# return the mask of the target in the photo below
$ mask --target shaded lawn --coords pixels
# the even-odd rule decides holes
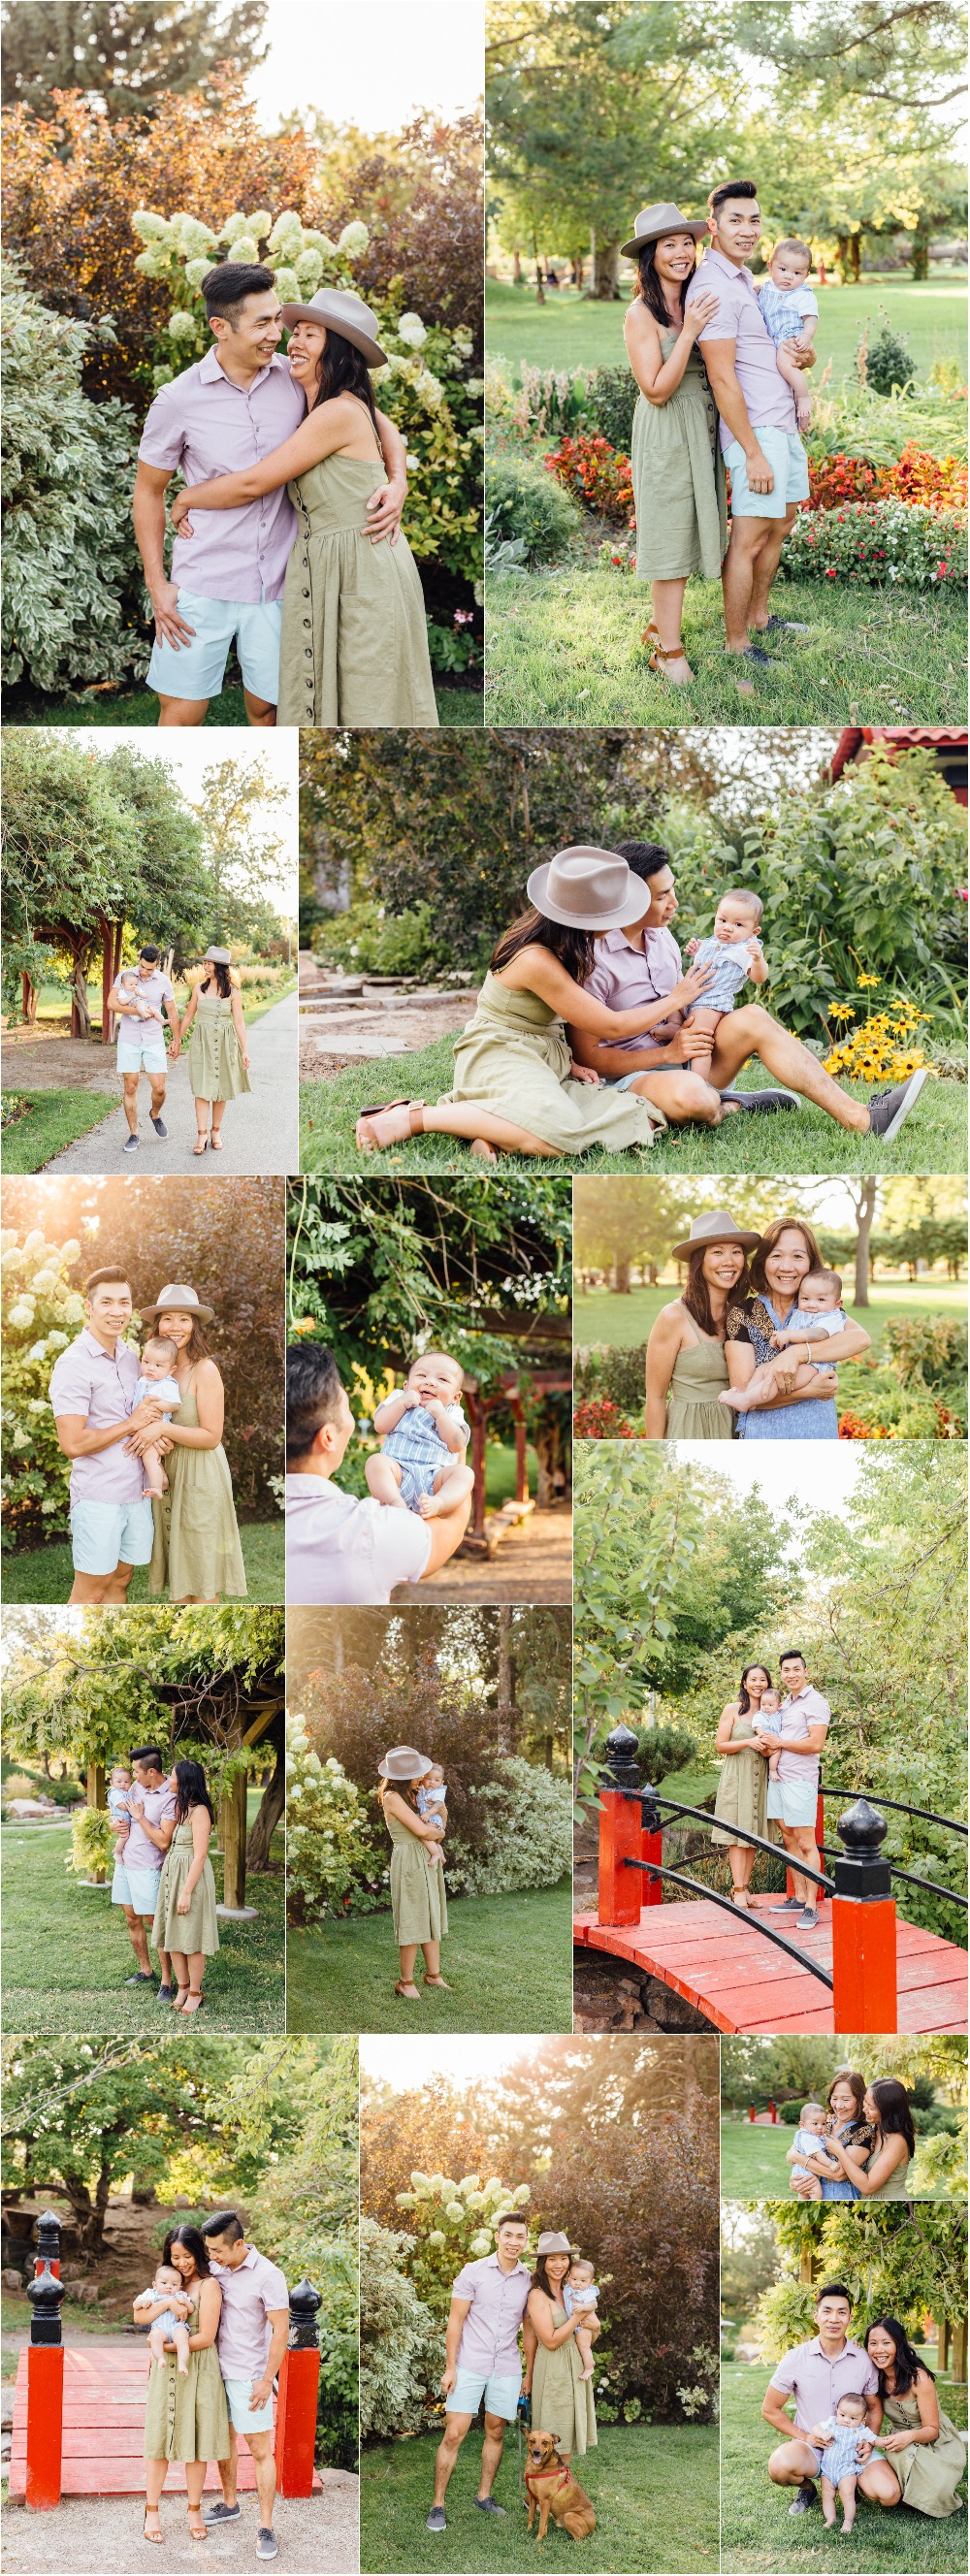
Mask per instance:
[[[0,1167],[5,1175],[38,1173],[53,1155],[68,1147],[117,1110],[119,1097],[100,1092],[81,1092],[69,1089],[32,1091],[12,1083],[3,1095],[5,1105],[15,1093],[18,1099],[29,1103],[28,1110],[3,1128],[0,1144]]]
[[[841,2544],[824,2526],[820,2506],[796,2520],[789,2517],[790,2491],[770,2486],[765,2465],[775,2438],[760,2413],[769,2370],[722,2363],[722,2458],[721,2568],[730,2576],[790,2576],[790,2571],[831,2569]],[[851,2553],[854,2562],[870,2576],[892,2569],[902,2576],[955,2576],[967,2566],[966,2511],[935,2521],[901,2505],[888,2513],[860,2496]],[[943,2410],[961,2427],[967,2422],[967,2389],[941,2374],[937,2381]]]
[[[575,2557],[585,2571],[667,2572],[667,2576],[700,2576],[718,2566],[718,2428],[654,2425],[647,2427],[600,2427],[598,2443],[577,2465],[579,2479],[597,2511],[597,2530],[578,2547],[550,2521],[543,2556],[555,2567]],[[528,2536],[515,2429],[509,2431],[494,2492],[508,2519],[482,2518],[474,2505],[483,2430],[481,2422],[472,2425],[448,2490],[446,2539],[425,2532],[425,2517],[432,2499],[434,2454],[439,2436],[367,2446],[361,2457],[361,2568],[385,2576],[441,2569],[493,2576],[531,2566],[537,2523]]]
[[[442,1944],[442,1970],[453,1991],[430,1990],[416,2005],[394,1995],[398,1964],[390,1911],[287,1933],[287,2027],[291,2033],[324,2032],[572,2032],[571,1880],[565,1876],[557,1886],[497,1897],[449,1898],[449,1932]]]
[[[626,1297],[605,1291],[576,1296],[574,1303],[574,1341],[577,1346],[600,1344],[612,1349],[636,1347],[646,1340],[661,1308],[675,1300],[679,1292],[676,1282],[633,1289]],[[869,1333],[875,1353],[881,1354],[888,1322],[929,1311],[965,1318],[967,1306],[967,1289],[965,1283],[916,1282],[908,1295],[901,1284],[870,1288],[870,1304],[857,1310],[849,1293],[844,1298],[845,1312]]]
[[[558,563],[519,575],[490,573],[488,587],[486,719],[514,726],[703,723],[842,726],[849,723],[962,724],[966,721],[966,596],[958,585],[948,592],[778,579],[772,598],[776,613],[804,624],[807,632],[771,642],[771,669],[743,668],[754,689],[746,697],[739,686],[739,663],[725,653],[720,582],[688,581],[682,631],[695,678],[677,689],[648,667],[649,648],[642,640],[651,611],[649,583],[597,563],[598,547],[612,531],[591,517]]]
[[[135,689],[71,698],[47,697],[37,693],[7,693],[5,722],[18,725],[157,727],[159,702],[153,690]],[[483,719],[481,690],[434,687],[440,725],[454,727],[481,726]],[[226,688],[210,702],[204,722],[207,727],[226,726],[248,727],[242,686]]]
[[[135,1964],[122,1911],[110,1902],[110,1877],[104,1889],[88,1888],[63,1866],[71,1848],[70,1827],[25,1828],[8,1825],[2,1831],[6,2028],[18,2032],[138,2032],[169,2027],[165,2006],[156,2001],[157,1990],[124,1984]],[[258,1908],[258,1921],[243,1924],[219,1923],[220,1951],[206,1966],[204,2030],[277,2033],[284,2028],[284,1898],[283,1835],[280,1829],[273,1838],[271,1871],[249,1879],[246,1900]],[[212,1852],[218,1902],[223,1894],[222,1859]],[[249,1802],[251,1817],[259,1800]]]
[[[612,1154],[594,1146],[575,1161],[581,1172],[622,1171],[753,1174],[844,1172],[854,1177],[863,1171],[933,1173],[967,1170],[966,1091],[960,1083],[930,1082],[892,1145],[841,1128],[820,1110],[805,1105],[799,1112],[760,1116],[734,1113],[715,1131],[689,1125],[660,1131],[652,1146]],[[310,1175],[366,1171],[371,1175],[470,1172],[478,1168],[464,1141],[441,1134],[418,1135],[382,1154],[361,1154],[355,1143],[355,1123],[366,1104],[401,1096],[433,1102],[448,1093],[453,1075],[453,1040],[447,1036],[406,1056],[356,1063],[329,1080],[301,1084],[301,1170]],[[755,1058],[733,1086],[742,1090],[774,1087]],[[550,1158],[503,1156],[506,1171],[548,1171]],[[851,1096],[863,1101],[871,1096],[865,1085],[846,1085]]]
[[[721,2122],[721,2151],[720,2184],[722,2198],[787,2200],[790,2196],[790,2168],[784,2160],[795,2131],[780,2122],[775,2126],[751,2124],[745,2117],[723,2115]],[[920,2193],[921,2198],[945,2200],[949,2195],[942,2186]]]
[[[73,1580],[73,1566],[69,1539],[43,1547],[5,1553],[0,1561],[0,1589],[5,1604],[55,1604],[68,1602]],[[270,1523],[241,1523],[239,1533],[248,1586],[247,1599],[253,1603],[282,1604],[284,1600],[284,1524],[281,1514]],[[127,1598],[131,1605],[149,1600],[147,1567],[135,1567]]]
[[[855,351],[865,320],[871,324],[870,338],[882,328],[883,309],[913,355],[918,376],[926,376],[936,357],[964,357],[967,295],[966,279],[956,276],[939,277],[922,284],[878,273],[857,285],[821,290],[816,381],[831,358],[833,383],[856,379]],[[547,368],[626,365],[623,332],[627,295],[611,304],[589,302],[568,290],[551,293],[544,307],[537,304],[534,287],[522,289],[487,279],[485,289],[485,332],[487,353],[494,364],[506,357],[513,379],[520,383],[522,361]]]

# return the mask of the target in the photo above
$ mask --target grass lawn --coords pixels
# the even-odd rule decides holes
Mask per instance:
[[[63,1867],[71,1846],[70,1829],[7,1826],[2,1831],[6,2027],[17,2032],[135,2032],[169,2026],[152,1990],[124,1984],[135,1965],[122,1912],[110,1903],[110,1880],[104,1889],[87,1888]],[[285,1964],[283,1834],[274,1835],[272,1871],[249,1880],[246,1900],[259,1908],[259,1920],[242,1924],[219,1923],[221,1950],[206,1968],[204,2030],[274,2033],[283,2029]],[[222,1895],[222,1857],[212,1854],[218,1900]],[[252,1817],[259,1797],[249,1802]]]
[[[667,2576],[718,2568],[718,2437],[716,2427],[659,2426],[601,2427],[597,2446],[577,2464],[579,2479],[597,2511],[597,2530],[581,2544],[581,2566],[588,2571],[667,2571]],[[535,2547],[535,2527],[528,2537],[515,2429],[509,2431],[495,2491],[508,2519],[489,2518],[486,2530],[474,2504],[483,2427],[475,2423],[468,2434],[447,2498],[448,2532],[444,2546],[423,2528],[433,2489],[433,2464],[438,2435],[366,2447],[361,2458],[361,2569],[388,2575],[442,2568],[492,2575],[522,2569]],[[580,2556],[575,2544],[550,2521],[544,2555],[554,2567]]]
[[[390,1911],[288,1933],[287,2023],[291,2033],[359,2031],[364,2032],[572,2032],[571,1885],[567,1876],[557,1886],[504,1896],[449,1899],[449,1932],[442,1946],[442,1970],[453,1991],[432,1990],[415,2006],[394,1995],[397,1959]]]
[[[715,1131],[688,1125],[659,1132],[652,1147],[615,1153],[592,1147],[577,1164],[583,1172],[624,1171],[776,1175],[780,1163],[788,1175],[842,1172],[855,1176],[864,1171],[934,1173],[966,1170],[966,1090],[961,1084],[940,1081],[927,1084],[915,1109],[892,1145],[842,1129],[817,1108],[769,1116],[733,1114]],[[365,1104],[401,1096],[433,1102],[448,1093],[453,1075],[453,1040],[447,1036],[406,1056],[356,1064],[330,1080],[301,1085],[301,1170],[308,1175],[367,1171],[373,1175],[430,1172],[469,1172],[477,1168],[464,1141],[436,1133],[414,1137],[382,1155],[362,1156],[355,1145],[355,1122]],[[752,1089],[771,1087],[755,1058],[734,1087]],[[503,1157],[506,1170],[548,1171],[548,1158]],[[845,1086],[859,1101],[870,1097],[865,1086]]]
[[[144,688],[63,699],[32,694],[19,702],[14,692],[7,697],[6,721],[12,725],[157,727],[159,701],[154,692]],[[483,721],[481,691],[435,686],[435,696],[441,726],[459,727],[480,726]],[[242,687],[224,689],[209,705],[204,722],[207,727],[247,725]]]
[[[784,2161],[795,2132],[780,2122],[776,2126],[751,2124],[743,2114],[722,2115],[720,2181],[721,2197],[744,2200],[789,2198],[790,2168]],[[919,2195],[928,2199],[947,2199],[947,2192],[941,2187]]]
[[[774,2438],[760,2416],[768,2371],[724,2362],[722,2366],[722,2465],[721,2566],[725,2576],[791,2575],[791,2571],[831,2569],[838,2561],[839,2541],[825,2529],[819,2508],[795,2520],[788,2517],[789,2492],[770,2485],[764,2466]],[[901,2505],[887,2513],[861,2496],[850,2550],[854,2563],[873,2576],[890,2569],[902,2576],[955,2576],[967,2566],[966,2512],[935,2521]],[[959,2426],[967,2422],[967,2389],[941,2374],[937,2381],[942,2408]]]
[[[659,1311],[679,1295],[676,1281],[662,1286],[635,1288],[625,1297],[603,1291],[577,1296],[574,1301],[574,1340],[577,1347],[598,1343],[612,1349],[635,1347],[646,1340]],[[855,1310],[850,1293],[845,1295],[845,1310],[870,1334],[875,1352],[881,1354],[887,1322],[931,1310],[963,1318],[967,1309],[967,1288],[963,1283],[918,1282],[908,1294],[902,1283],[871,1288],[869,1306]]]
[[[966,277],[940,276],[921,284],[892,275],[867,277],[859,286],[835,287],[820,292],[817,378],[831,357],[833,384],[855,379],[855,352],[864,322],[870,323],[870,339],[880,330],[883,310],[913,355],[917,376],[925,378],[935,359],[950,355],[964,358],[967,296]],[[627,296],[611,304],[588,302],[571,290],[560,290],[539,307],[533,287],[523,289],[488,280],[485,289],[485,333],[487,354],[494,364],[506,358],[513,378],[521,382],[521,362],[558,369],[626,364],[622,332]]]
[[[4,1174],[30,1174],[40,1171],[53,1155],[70,1146],[118,1108],[117,1094],[63,1090],[16,1091],[16,1098],[29,1104],[27,1112],[3,1127],[0,1149],[0,1166]],[[4,1093],[4,1103],[10,1099],[17,1086]]]
[[[67,1602],[74,1582],[70,1543],[66,1539],[41,1548],[3,1555],[0,1582],[4,1604],[54,1604]],[[240,1537],[248,1585],[248,1600],[253,1603],[280,1604],[284,1601],[284,1525],[281,1515],[272,1522],[240,1525]],[[135,1568],[128,1596],[130,1604],[149,1600],[147,1567]]]

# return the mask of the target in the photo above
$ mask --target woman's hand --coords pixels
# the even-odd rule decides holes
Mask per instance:
[[[595,1069],[586,1067],[572,1059],[570,1066],[571,1077],[585,1083],[595,1086],[600,1085],[601,1077]]]
[[[702,292],[688,304],[685,317],[684,329],[692,341],[696,341],[703,329],[715,319],[719,309],[720,297],[716,294]]]
[[[191,1909],[191,1897],[186,1887],[182,1889],[178,1898],[176,1908],[177,1913],[181,1916],[188,1915]]]
[[[800,2176],[793,2176],[791,2186],[792,2194],[804,2201],[821,2199],[822,2195],[821,2181],[818,2177],[807,2174]]]
[[[249,1070],[250,1062],[250,1058],[248,1053],[245,1049],[241,1049],[241,1061],[244,1069]]]
[[[880,2446],[885,2455],[895,2453],[913,2445],[913,2436],[909,2431],[901,2429],[890,2434]]]

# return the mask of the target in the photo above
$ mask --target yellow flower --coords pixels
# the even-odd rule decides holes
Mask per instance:
[[[857,978],[858,988],[875,987],[880,984],[881,978],[861,971]]]

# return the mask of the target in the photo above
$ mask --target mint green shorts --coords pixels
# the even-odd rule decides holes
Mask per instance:
[[[230,646],[234,641],[244,684],[253,696],[275,706],[278,700],[282,601],[253,603],[214,599],[178,586],[178,612],[193,632],[192,642],[179,647],[155,640],[147,675],[148,685],[161,695],[199,701],[217,696],[222,688]]]
[[[725,462],[731,474],[731,517],[778,519],[784,517],[787,506],[807,501],[809,497],[808,457],[797,432],[786,432],[774,426],[759,427],[753,423],[754,434],[773,472],[774,488],[770,494],[751,493],[748,486],[746,457],[740,442],[733,439],[725,452]]]

